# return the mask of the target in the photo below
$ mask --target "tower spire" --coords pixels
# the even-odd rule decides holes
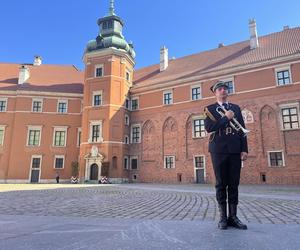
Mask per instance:
[[[110,6],[109,11],[109,15],[115,15],[114,9],[115,11],[114,6],[114,0],[110,0]]]

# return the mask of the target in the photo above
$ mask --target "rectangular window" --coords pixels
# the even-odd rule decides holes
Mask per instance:
[[[277,80],[277,84],[280,86],[284,85],[289,84],[291,83],[290,74],[289,70],[288,69],[286,70],[278,71],[276,72]]]
[[[125,136],[124,141],[125,144],[129,144],[129,138],[126,134]]]
[[[284,166],[283,153],[281,152],[269,152],[269,165],[272,167],[280,167]]]
[[[287,108],[282,108],[282,113],[283,129],[295,129],[299,128],[298,112],[297,107],[291,107]]]
[[[235,90],[233,81],[232,80],[230,81],[225,81],[226,85],[227,83],[228,89],[228,94],[232,94],[235,93]]]
[[[138,166],[138,161],[137,157],[131,157],[131,169],[133,170],[137,170]]]
[[[134,143],[140,143],[140,125],[133,125],[132,128],[131,133],[132,137],[131,140],[132,138],[131,142]]]
[[[37,157],[33,157],[32,160],[32,169],[39,169],[40,168],[41,158]]]
[[[163,93],[164,99],[163,101],[164,105],[169,105],[173,103],[172,92],[173,91],[167,91]]]
[[[206,133],[204,125],[204,119],[194,119],[193,122],[193,138],[198,138],[205,137],[206,135]]]
[[[103,65],[96,65],[95,68],[95,77],[102,77],[103,75]]]
[[[165,156],[165,162],[164,160],[165,164],[165,168],[175,168],[175,156]]]
[[[125,102],[125,106],[128,110],[130,107],[129,106],[130,102],[128,98],[126,98]]]
[[[100,137],[100,125],[93,125],[92,128],[92,142],[98,142]]]
[[[35,129],[30,129],[28,135],[28,144],[26,145],[31,146],[39,146],[40,142],[40,136],[41,130]]]
[[[127,70],[126,72],[126,79],[129,83],[130,81],[130,74]]]
[[[129,125],[129,117],[126,113],[125,116],[125,125]]]
[[[78,128],[77,135],[77,147],[80,147],[81,141],[81,128]]]
[[[65,100],[61,100],[63,101],[59,100],[58,103],[58,111],[57,109],[58,113],[67,113],[67,101]]]
[[[98,92],[96,93],[94,93],[93,96],[93,106],[101,106],[102,104],[102,93]]]
[[[192,100],[197,100],[201,98],[201,90],[200,86],[199,86],[192,87],[192,91],[191,89],[192,93],[191,93],[192,95]]]
[[[6,112],[7,100],[8,99],[0,99],[0,112]]]
[[[64,130],[56,130],[55,133],[54,146],[56,146],[61,147],[66,146],[66,131]]]
[[[195,159],[195,168],[199,168],[203,169],[205,167],[204,163],[205,164],[204,160],[204,156],[195,156],[194,161]]]
[[[42,112],[42,100],[33,100],[32,103],[32,112]]]
[[[139,107],[138,103],[138,99],[136,98],[134,99],[132,99],[131,102],[131,109],[133,110],[137,110]]]
[[[124,158],[124,169],[128,169],[128,158],[126,155]]]
[[[3,146],[4,144],[4,138],[5,128],[6,127],[0,126],[0,146]]]
[[[55,156],[55,160],[54,167],[56,169],[63,169],[64,167],[64,156]]]

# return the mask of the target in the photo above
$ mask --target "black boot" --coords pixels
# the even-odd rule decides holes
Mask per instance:
[[[218,228],[222,230],[228,229],[227,228],[227,211],[226,207],[227,209],[226,203],[224,204],[219,204],[219,206],[220,220],[218,224]]]
[[[235,204],[229,204],[229,209],[228,226],[229,226],[244,230],[248,229],[247,228],[247,225],[243,224],[239,219],[237,216],[237,205]]]

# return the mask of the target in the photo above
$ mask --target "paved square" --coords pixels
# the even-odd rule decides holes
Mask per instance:
[[[238,215],[242,221],[247,222],[249,230],[243,232],[232,229],[221,231],[215,228],[218,218],[217,206],[213,187],[206,185],[170,185],[138,184],[125,184],[121,185],[0,185],[0,249],[103,249],[155,249],[300,249],[300,187],[260,186],[241,186],[240,191],[240,201]]]

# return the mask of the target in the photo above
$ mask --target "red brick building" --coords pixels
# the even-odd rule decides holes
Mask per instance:
[[[163,47],[160,52],[161,59],[159,64],[134,71],[135,55],[132,43],[127,43],[122,33],[123,22],[114,12],[114,7],[112,2],[109,15],[99,19],[100,34],[88,43],[84,57],[85,69],[83,73],[73,66],[43,65],[40,57],[36,57],[33,64],[0,64],[0,182],[53,182],[57,172],[63,181],[69,181],[72,174],[72,165],[79,163],[81,181],[98,181],[103,174],[116,182],[130,181],[145,182],[188,183],[200,182],[212,183],[214,179],[211,161],[208,152],[208,137],[204,129],[204,107],[216,100],[208,88],[218,80],[226,81],[230,86],[230,102],[239,104],[242,109],[247,128],[252,131],[248,134],[249,158],[243,165],[241,183],[300,184],[300,121],[299,117],[300,89],[300,28],[285,28],[280,32],[258,37],[255,20],[249,20],[250,40],[224,46],[220,44],[218,48],[181,58],[169,60],[167,48]]]

